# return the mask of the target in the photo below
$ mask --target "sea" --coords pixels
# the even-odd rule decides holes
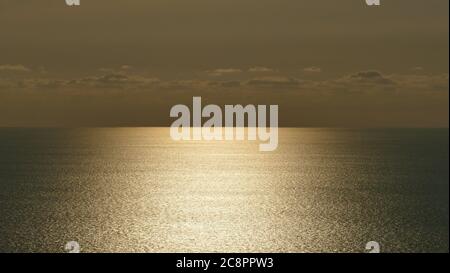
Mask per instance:
[[[365,253],[368,242],[376,242],[382,252],[449,252],[449,129],[371,129],[279,128],[279,146],[274,152],[260,152],[258,141],[175,141],[170,138],[169,128],[2,128],[0,132],[0,252],[67,252],[67,242],[77,242],[80,252],[242,252],[261,253],[348,252]]]

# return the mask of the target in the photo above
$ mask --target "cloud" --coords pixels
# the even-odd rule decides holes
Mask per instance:
[[[412,67],[411,69],[412,71],[421,72],[419,71],[424,71],[424,68],[420,66],[415,66],[417,67]]]
[[[61,88],[65,86],[67,82],[64,80],[57,79],[37,78],[32,78],[30,79],[24,79],[17,82],[17,86],[20,88],[37,89],[52,89]]]
[[[250,86],[259,87],[266,87],[281,88],[285,88],[289,87],[290,88],[299,86],[300,82],[299,80],[293,78],[277,76],[275,77],[264,77],[252,79],[246,82],[246,85]]]
[[[6,64],[4,65],[0,65],[0,71],[15,72],[30,72],[33,71],[29,68],[23,65],[18,64],[14,65]]]
[[[308,67],[303,69],[304,72],[311,73],[321,73],[322,71],[323,70],[319,67],[314,67],[315,66],[311,67]]]
[[[12,88],[16,86],[16,84],[10,80],[2,78],[0,78],[0,91],[3,91],[7,89]]]
[[[72,89],[89,90],[91,91],[97,89],[112,89],[116,90],[121,89],[144,89],[159,83],[159,79],[137,75],[128,74],[116,72],[111,72],[103,75],[95,76],[91,76],[75,79],[58,79],[41,77],[39,78],[25,78],[17,80],[9,80],[3,79],[0,83],[1,86],[15,87],[19,89],[63,89],[68,88]]]
[[[133,69],[133,67],[129,65],[122,65],[120,68],[120,69],[125,70],[129,70]]]
[[[429,75],[416,75],[418,74],[410,75],[398,75],[392,76],[398,84],[400,86],[409,92],[442,92],[449,93],[449,76],[447,72],[443,74]]]
[[[41,77],[29,78],[0,77],[0,87],[5,91],[33,89],[40,90],[62,90],[89,93],[98,90],[140,90],[145,92],[150,90],[171,92],[184,91],[206,92],[227,89],[237,92],[256,91],[260,90],[274,92],[281,90],[295,91],[299,94],[337,94],[355,93],[359,94],[385,92],[408,94],[415,93],[425,94],[431,92],[448,92],[449,81],[448,74],[411,74],[401,75],[397,74],[386,75],[378,71],[369,70],[357,72],[334,79],[322,80],[303,80],[289,76],[273,75],[242,79],[243,74],[234,79],[218,80],[209,79],[204,77],[179,80],[164,80],[127,71],[111,72],[79,78],[71,79],[44,77],[47,76],[40,73]]]
[[[159,82],[157,86],[167,91],[183,91],[204,90],[208,90],[208,89],[210,85],[210,81],[192,79],[194,80],[183,80],[163,81]]]
[[[103,73],[124,73],[129,72],[134,69],[134,67],[130,65],[121,65],[120,67],[116,68],[100,68],[99,71]]]
[[[383,73],[376,71],[361,71],[340,78],[323,81],[314,81],[315,85],[308,86],[310,89],[323,92],[330,92],[338,94],[343,93],[357,93],[361,94],[368,93],[388,92],[406,95],[417,94],[415,95],[421,94],[425,95],[431,92],[438,93],[447,93],[449,90],[449,78],[448,73],[424,75],[420,74],[402,74],[384,75]]]
[[[209,86],[217,87],[232,88],[240,87],[241,86],[241,82],[239,81],[211,81],[210,83],[209,81]]]
[[[262,73],[273,72],[274,70],[270,68],[259,66],[255,66],[257,67],[253,67],[248,70],[248,72],[255,73]]]
[[[79,79],[68,81],[66,85],[77,85],[93,87],[102,88],[117,88],[121,89],[145,87],[159,82],[159,79],[155,78],[151,78],[137,75],[130,75],[123,73],[116,72],[112,72],[104,75],[87,77]]]
[[[242,71],[241,69],[229,68],[221,68],[219,69],[211,70],[207,71],[207,75],[208,74],[211,76],[215,76],[215,77],[224,75],[229,74],[234,74],[241,73]]]
[[[365,84],[369,84],[388,85],[395,85],[395,82],[389,78],[381,74],[380,72],[376,71],[363,71],[353,74],[349,75],[347,79],[347,80],[358,83]]]

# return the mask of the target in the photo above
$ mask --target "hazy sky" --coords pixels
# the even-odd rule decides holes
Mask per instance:
[[[381,7],[368,7],[363,0],[82,0],[80,7],[66,7],[64,0],[0,0],[0,126],[170,126],[169,110],[172,105],[180,103],[189,104],[194,95],[203,97],[206,102],[217,104],[280,104],[280,125],[291,126],[307,126],[380,127],[405,126],[448,127],[449,97],[448,61],[449,53],[449,0],[384,0]]]

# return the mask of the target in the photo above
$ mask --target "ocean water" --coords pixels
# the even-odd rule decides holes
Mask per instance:
[[[258,151],[258,142],[173,142],[169,136],[169,128],[101,128],[97,129],[0,129],[0,252],[63,252],[67,241],[78,241],[82,252],[365,252],[366,242],[378,241],[382,252],[449,252],[449,129],[398,129],[380,130],[320,129],[280,129],[279,146],[275,152],[264,153]]]

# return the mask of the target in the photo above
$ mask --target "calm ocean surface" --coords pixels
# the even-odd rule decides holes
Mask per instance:
[[[258,142],[173,142],[169,136],[169,128],[129,128],[125,129],[0,129],[0,252],[63,252],[67,241],[79,241],[82,252],[364,252],[368,241],[379,241],[383,252],[449,252],[449,129],[401,129],[379,130],[313,129],[280,129],[279,146],[275,152],[263,153],[258,151]]]

